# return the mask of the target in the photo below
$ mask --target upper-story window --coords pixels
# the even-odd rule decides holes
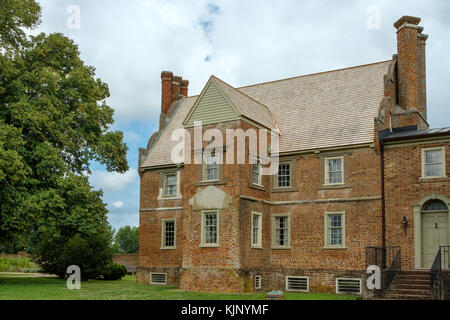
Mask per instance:
[[[205,154],[203,164],[203,181],[218,181],[219,179],[219,155],[217,154],[214,151],[208,154]]]
[[[277,183],[277,187],[282,188],[287,188],[291,187],[291,164],[292,163],[289,162],[285,163],[280,163],[278,168]]]
[[[164,195],[168,197],[171,197],[176,196],[177,192],[177,174],[175,173],[171,173],[169,174],[165,174],[164,177]]]
[[[262,186],[262,166],[260,161],[258,159],[257,163],[252,165],[252,180],[253,184],[258,186]]]
[[[344,184],[344,157],[337,157],[335,158],[329,158],[325,159],[325,185],[337,185]]]
[[[219,247],[219,213],[216,211],[212,211],[208,212],[202,212],[201,231],[201,247]]]
[[[422,178],[441,178],[446,176],[445,169],[445,147],[439,147],[437,148],[430,148],[422,149]]]

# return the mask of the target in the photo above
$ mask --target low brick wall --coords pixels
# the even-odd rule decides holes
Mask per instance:
[[[136,274],[137,270],[138,262],[138,254],[115,254],[113,257],[113,262],[125,266],[129,274]]]

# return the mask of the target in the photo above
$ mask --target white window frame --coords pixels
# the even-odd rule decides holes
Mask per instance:
[[[200,182],[219,182],[220,180],[220,174],[221,154],[223,154],[219,152],[215,152],[218,150],[214,150],[214,151],[206,153],[203,154],[202,169],[202,181]],[[213,152],[215,157],[217,157],[217,179],[213,179],[209,180],[207,178],[207,170],[206,166],[207,162],[207,158],[212,156]]]
[[[201,214],[201,243],[200,247],[207,248],[218,248],[220,245],[220,216],[219,211],[215,210],[203,210]],[[217,228],[217,242],[215,243],[206,243],[206,215],[209,214],[216,214]]]
[[[262,165],[260,161],[258,160],[257,159],[257,163],[252,165],[252,174],[251,178],[252,180],[252,184],[261,187],[263,187],[262,178]],[[254,170],[255,166],[257,166],[259,170],[258,175],[258,180],[255,184],[254,177],[255,172]]]
[[[162,180],[162,185],[160,185],[159,192],[158,201],[173,200],[178,200],[182,199],[181,193],[180,192],[180,188],[181,170],[176,170],[178,171],[171,171],[163,172],[162,175],[163,182]],[[167,195],[166,192],[166,176],[168,175],[172,175],[175,174],[176,176],[176,191],[175,195]]]
[[[422,171],[422,179],[431,179],[442,178],[446,178],[446,165],[445,152],[445,148],[443,145],[442,147],[438,147],[422,148],[422,165],[421,163]],[[442,157],[442,175],[440,176],[427,176],[426,173],[426,152],[430,152],[428,151],[441,151]]]
[[[283,162],[279,162],[278,167],[277,173],[275,177],[276,179],[275,184],[275,188],[278,189],[288,189],[292,188],[293,184],[293,176],[292,171],[293,167],[292,165],[292,161],[285,161]],[[279,167],[282,165],[289,165],[289,174],[290,172],[289,179],[289,186],[280,186],[279,181]]]
[[[324,215],[324,248],[327,249],[346,249],[346,215],[345,211],[341,211],[337,212],[325,212]],[[329,216],[340,215],[342,216],[342,227],[341,225],[342,231],[342,244],[338,245],[331,245],[329,240]]]
[[[325,170],[325,179],[324,184],[327,186],[333,186],[340,185],[344,185],[345,183],[344,178],[345,180],[345,173],[344,175],[345,165],[344,166],[345,157],[343,156],[338,156],[340,157],[335,157],[325,158],[324,164]],[[329,164],[328,166],[329,161],[333,161],[334,160],[341,160],[341,182],[339,183],[330,183],[329,174]]]
[[[336,278],[335,287],[336,294],[353,295],[361,295],[362,293],[362,279],[358,278]],[[338,287],[339,280],[342,280],[359,281],[359,292],[357,293],[342,292],[339,291],[339,285]]]
[[[168,198],[172,198],[177,196],[178,192],[178,176],[177,172],[166,172],[168,173],[164,173],[163,180],[163,193],[164,197]],[[169,195],[167,192],[167,177],[169,176],[175,176],[175,193]]]
[[[175,218],[169,218],[165,219],[162,219],[161,232],[161,250],[173,250],[177,248],[177,223]],[[174,246],[166,246],[165,240],[166,238],[166,222],[174,222]]]
[[[262,213],[258,212],[252,212],[251,219],[251,247],[257,249],[262,249]],[[258,230],[257,234],[258,240],[257,238],[258,242],[256,243],[255,244],[254,233],[254,227],[255,229],[254,222],[254,217],[257,216],[259,217],[258,222],[258,227],[257,225]]]
[[[278,249],[282,250],[291,249],[291,218],[290,214],[273,214],[271,218],[272,218],[271,224],[272,244],[272,249]],[[276,233],[276,219],[278,218],[287,218],[287,244],[283,245],[279,245],[277,244]]]

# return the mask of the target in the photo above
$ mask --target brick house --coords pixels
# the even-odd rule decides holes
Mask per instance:
[[[376,264],[386,271],[394,269],[397,283],[402,276],[426,283],[410,292],[398,282],[390,294],[424,297],[429,286],[430,270],[440,246],[450,246],[450,184],[447,176],[450,171],[450,129],[430,129],[427,120],[425,45],[428,36],[422,33],[419,18],[404,16],[396,22],[398,50],[391,60],[355,67],[235,88],[212,75],[199,96],[188,96],[189,82],[168,72],[162,72],[162,98],[160,128],[150,139],[147,148],[139,150],[140,196],[140,241],[138,283],[176,285],[183,290],[237,292],[283,290],[366,294],[367,265]],[[264,166],[249,146],[240,151],[228,139],[212,152],[207,151],[208,141],[199,144],[184,136],[184,157],[176,162],[171,155],[181,141],[172,138],[175,131],[183,129],[184,134],[194,138],[200,120],[200,138],[210,129],[225,136],[228,131],[255,132],[265,129],[270,134],[256,137],[258,146],[269,145],[274,134],[279,138],[279,162],[275,174],[262,175]],[[245,163],[235,161],[240,152],[245,154]],[[201,162],[185,161],[199,158]],[[223,161],[229,157],[236,162]]]

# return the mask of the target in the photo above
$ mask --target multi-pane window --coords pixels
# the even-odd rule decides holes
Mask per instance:
[[[262,245],[262,215],[259,213],[253,213],[252,216],[252,247],[260,248]]]
[[[423,155],[424,159],[423,168],[424,166],[424,177],[442,177],[445,175],[444,170],[444,148],[438,148],[440,149],[425,150]]]
[[[326,159],[325,163],[326,167],[326,184],[332,185],[337,184],[341,184],[344,182],[343,175],[343,159],[341,156],[340,158]]]
[[[329,213],[325,215],[326,219],[326,247],[345,247],[345,224],[344,217],[345,217],[343,213]]]
[[[204,156],[204,163],[203,180],[206,181],[215,181],[219,180],[219,159],[218,155],[214,152],[211,153]]]
[[[289,217],[287,216],[277,216],[274,218],[275,226],[274,230],[275,232],[274,239],[274,243],[276,247],[288,247],[289,245]]]
[[[175,248],[176,246],[176,224],[175,220],[163,220],[163,224],[162,226],[163,230],[163,234],[162,239],[163,245],[162,247],[167,249],[168,248]]]
[[[165,187],[165,196],[175,196],[177,191],[176,180],[177,180],[177,176],[174,172],[174,174],[166,174],[165,177],[164,185]]]
[[[202,229],[203,235],[203,245],[209,246],[214,245],[218,245],[219,241],[218,240],[218,213],[216,212],[205,212],[207,213],[203,213]]]
[[[256,185],[261,186],[262,184],[262,167],[260,161],[259,161],[255,164],[253,164],[253,168],[252,173],[253,184]]]
[[[277,179],[278,177],[277,186],[280,188],[287,187],[291,187],[291,167],[290,163],[280,163],[282,164],[279,164]]]

